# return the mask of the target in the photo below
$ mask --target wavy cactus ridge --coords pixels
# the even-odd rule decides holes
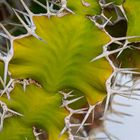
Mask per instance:
[[[15,80],[27,78],[30,78],[38,82],[45,90],[46,96],[47,96],[46,90],[49,93],[55,93],[59,90],[62,90],[66,88],[78,89],[80,91],[86,94],[86,98],[87,97],[90,104],[93,104],[103,99],[105,95],[105,89],[104,82],[110,73],[111,72],[111,68],[108,63],[105,59],[100,60],[97,62],[90,62],[90,60],[102,51],[102,45],[108,42],[108,38],[103,32],[98,30],[88,18],[81,16],[71,15],[67,15],[63,17],[59,18],[55,17],[50,19],[44,16],[32,16],[30,25],[38,25],[35,31],[35,27],[31,28],[27,27],[24,21],[20,18],[17,10],[14,10],[18,18],[28,31],[28,34],[12,39],[14,47],[14,56],[10,62],[9,69],[11,75]],[[11,100],[17,99],[14,103],[5,100],[9,106],[14,108],[16,111],[16,107],[18,107],[18,99],[21,106],[19,104],[19,111],[20,110],[25,109],[25,113],[23,110],[23,115],[28,116],[30,112],[26,114],[27,109],[23,108],[28,104],[28,99],[25,93],[25,103],[22,104],[20,101],[19,95],[15,92],[17,88],[17,84],[14,84],[15,87],[11,93]],[[41,122],[40,119],[30,119],[27,117],[28,126],[31,123],[31,125],[39,124]],[[102,74],[105,69],[107,73],[102,81],[101,75],[95,80],[93,85],[95,73],[100,73]],[[48,130],[50,140],[58,139],[58,134],[54,135],[49,133],[50,130]],[[93,40],[96,35],[104,42],[97,42]],[[44,25],[47,32],[44,35]],[[49,66],[45,63],[46,57],[48,62]],[[54,28],[54,23],[59,26],[56,28]],[[34,116],[39,117],[39,116],[43,119],[38,113]],[[32,42],[36,42],[34,46],[31,46]],[[94,68],[99,65],[100,71],[96,68]],[[65,22],[69,22],[70,26],[65,24]],[[23,92],[21,88],[17,93]],[[101,86],[97,86],[96,88],[94,84],[98,85],[99,83]],[[80,128],[86,122],[84,120]],[[31,120],[35,121],[34,124],[30,122]],[[77,24],[72,23],[74,19]],[[64,58],[65,54],[67,57],[66,61]],[[38,65],[42,64],[40,62],[44,63],[41,67]],[[73,41],[70,44],[69,38]],[[67,32],[72,34],[68,34],[68,37],[66,36]],[[67,47],[67,52],[63,49]],[[34,106],[33,102],[31,102],[31,106]],[[34,68],[30,67],[33,63]],[[94,92],[95,97],[91,96]],[[52,129],[55,129],[51,123]],[[102,63],[106,63],[106,64],[101,66]],[[94,72],[88,73],[89,70]],[[17,106],[12,107],[15,103]],[[58,54],[62,52],[62,56]],[[24,65],[20,65],[21,61]],[[44,22],[45,23],[49,26],[45,26]],[[80,24],[79,28],[76,27]],[[4,25],[2,26],[5,31]],[[40,29],[40,23],[42,27]],[[86,28],[88,24],[89,28]],[[32,49],[30,47],[36,47]],[[31,59],[25,59],[29,57]],[[37,75],[38,72],[41,75]],[[51,81],[45,81],[49,79]],[[64,139],[62,135],[61,139]],[[26,6],[25,9],[28,11]],[[30,12],[29,10],[29,14],[32,15]],[[52,37],[53,39],[54,42],[52,42]],[[95,53],[92,52],[94,49]],[[55,38],[54,36],[59,36]],[[46,69],[43,71],[44,67]],[[34,93],[37,91],[35,89]],[[48,119],[47,117],[44,118]],[[51,58],[48,57],[51,56]],[[71,75],[74,74],[74,76]],[[31,108],[34,109],[34,107]]]
[[[88,19],[73,15],[66,16],[59,18],[55,17],[50,19],[44,16],[34,17],[34,22],[37,27],[36,32],[44,41],[37,40],[36,38],[30,36],[25,38],[14,41],[14,56],[11,62],[10,61],[9,69],[12,74],[13,78],[30,78],[35,80],[39,82],[48,92],[53,93],[60,90],[64,88],[71,88],[75,89],[78,87],[80,91],[86,93],[90,95],[90,100],[96,101],[92,95],[95,90],[96,93],[99,88],[101,92],[104,87],[104,83],[101,79],[103,71],[106,70],[106,75],[104,75],[104,82],[109,74],[111,70],[109,65],[104,59],[97,61],[99,62],[94,62],[90,63],[91,59],[102,51],[102,44],[108,40],[103,33],[97,30],[92,23]],[[99,43],[93,40],[95,35],[96,34],[103,42]],[[100,73],[96,80],[94,83],[94,78],[97,73]],[[32,42],[35,42],[35,45],[31,46]],[[88,73],[89,69],[93,72]],[[92,82],[87,84],[86,81]],[[93,82],[94,84],[98,86],[91,85]],[[66,21],[70,23],[66,25]],[[104,66],[100,65],[104,62]],[[72,23],[74,19],[75,23]],[[53,28],[55,24],[56,28]],[[89,86],[89,89],[85,87]],[[77,24],[79,26],[77,29]],[[88,26],[90,28],[85,28]],[[38,75],[35,73],[40,73]],[[86,38],[86,41],[83,40]],[[19,64],[22,62],[22,65]],[[99,69],[96,68],[99,67]]]
[[[31,131],[31,127],[40,124],[36,127],[43,127],[48,135],[46,139],[53,140],[59,139],[59,134],[62,136],[61,139],[65,139],[64,133],[67,132],[69,140],[73,140],[76,138],[80,138],[77,134],[84,126],[89,125],[86,122],[91,113],[94,120],[94,108],[102,102],[105,96],[107,96],[104,111],[101,116],[105,118],[112,95],[113,96],[117,93],[122,94],[115,89],[115,85],[112,85],[112,79],[116,85],[117,74],[126,72],[131,74],[134,72],[129,68],[123,68],[115,64],[110,57],[110,55],[116,55],[121,58],[127,48],[128,50],[130,43],[127,39],[138,38],[137,36],[119,37],[113,37],[106,31],[105,26],[111,23],[111,18],[106,17],[103,12],[104,8],[114,4],[109,1],[99,1],[99,3],[91,1],[76,1],[75,4],[70,1],[62,0],[60,4],[61,5],[60,9],[54,12],[49,6],[48,1],[46,8],[48,13],[44,14],[34,15],[27,7],[23,0],[21,1],[30,18],[26,23],[19,17],[19,11],[14,9],[15,13],[22,24],[26,29],[28,33],[22,36],[16,37],[11,36],[4,27],[2,24],[1,26],[5,33],[5,35],[1,34],[0,35],[8,38],[13,46],[11,50],[14,49],[14,55],[11,61],[12,54],[9,54],[10,58],[6,63],[3,61],[5,66],[4,83],[4,93],[2,91],[2,95],[6,93],[10,101],[5,98],[5,96],[1,97],[1,100],[7,103],[8,107],[12,108],[18,112],[22,111],[23,115],[23,121]],[[71,124],[70,120],[72,115],[79,112],[82,114],[86,114],[80,124]],[[74,110],[68,105],[83,98],[82,94],[86,97],[88,102],[85,102],[81,105],[79,110]],[[64,92],[64,99],[60,98],[60,93],[68,89],[73,91],[73,95],[77,89],[81,97],[75,98],[72,94],[72,99],[68,100],[66,96],[70,94]],[[51,96],[56,96],[56,99],[62,99],[62,106],[66,108],[58,112],[61,101],[55,102],[56,100],[48,98]],[[114,43],[121,46],[113,51],[108,49],[112,43]],[[118,7],[126,18],[122,4],[120,1],[115,1],[119,5]],[[32,133],[23,133],[23,139],[32,138]],[[78,126],[77,133],[73,134],[71,131],[71,126]],[[20,140],[19,134],[13,134],[13,138]],[[10,87],[12,85],[10,92],[5,91],[7,85]],[[20,89],[17,83],[23,84],[25,91],[20,87]],[[98,23],[97,17],[101,17],[102,23]],[[30,111],[24,107],[30,105],[32,110]],[[33,110],[36,105],[39,109],[41,106],[41,110]],[[89,104],[88,108],[83,108],[84,104]],[[53,107],[49,108],[48,99]],[[58,115],[58,120],[51,115]],[[57,131],[56,135],[52,134],[53,130]],[[11,80],[7,80],[7,75],[10,76]],[[38,103],[39,99],[45,101]],[[9,64],[9,73],[8,71],[7,63]],[[50,124],[48,127],[44,122]],[[34,97],[31,101],[29,101],[31,97]],[[1,139],[5,135],[0,135]],[[39,139],[37,135],[34,139]],[[98,36],[99,43],[96,41]],[[120,20],[119,14],[117,20]],[[7,82],[13,80],[10,84]],[[28,93],[27,97],[25,92],[29,92]],[[47,119],[52,120],[50,123]],[[121,42],[125,40],[125,44]],[[32,83],[36,83],[33,87]],[[44,110],[48,110],[48,112],[44,112]],[[70,114],[66,114],[67,110]],[[31,95],[32,96],[28,98],[28,95]],[[26,16],[24,12],[21,13]],[[96,12],[96,16],[91,16],[95,14]],[[62,126],[64,128],[61,132]],[[101,50],[103,45],[103,51]],[[22,96],[19,96],[20,92]],[[106,132],[107,137],[110,138],[107,134]],[[10,133],[9,130],[6,132]]]
[[[42,88],[38,88],[34,85],[31,85],[26,88],[26,91],[23,91],[23,87],[22,86],[17,84],[14,90],[12,91],[11,95],[11,99],[9,102],[8,100],[3,98],[2,100],[6,103],[7,103],[8,107],[11,108],[16,111],[16,110],[22,114],[23,114],[23,117],[20,118],[20,121],[24,123],[19,125],[24,128],[25,127],[29,128],[27,129],[32,129],[33,126],[39,127],[46,131],[48,136],[50,140],[56,139],[57,140],[62,128],[63,128],[64,124],[62,123],[64,119],[64,118],[67,114],[67,112],[62,108],[60,108],[61,102],[61,96],[58,94],[54,95],[46,94],[46,93]],[[55,133],[56,135],[50,133],[55,130],[56,131]],[[17,135],[17,136],[21,134],[20,130]],[[13,125],[8,127],[12,129]],[[27,136],[25,135],[23,131],[24,136],[23,139]],[[3,135],[0,135],[0,138],[3,138]],[[21,139],[17,137],[15,140]],[[29,134],[32,135],[32,133]],[[27,137],[28,139],[28,134]],[[64,138],[63,136],[62,139]],[[21,100],[22,98],[22,102]]]
[[[11,117],[13,118],[10,118],[6,120],[5,121],[3,130],[0,135],[1,140],[2,139],[4,138],[8,140],[26,140],[26,138],[30,138],[28,139],[34,140],[34,136],[32,132],[32,128],[29,127],[24,124],[22,120],[16,117]],[[9,133],[10,132],[12,129],[12,133]],[[10,134],[10,138],[9,135],[9,134]]]

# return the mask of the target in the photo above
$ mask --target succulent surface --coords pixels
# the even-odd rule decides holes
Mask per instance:
[[[29,8],[23,0],[20,1],[24,8],[23,12],[16,9],[12,9],[21,24],[26,30],[26,34],[20,35],[15,37],[9,33],[4,25],[0,23],[2,31],[0,35],[7,42],[1,45],[2,47],[0,55],[0,95],[1,93],[0,103],[1,107],[0,114],[1,121],[0,126],[0,139],[11,140],[66,140],[64,139],[75,140],[89,138],[90,128],[94,128],[94,123],[101,118],[105,118],[113,97],[117,94],[127,96],[131,88],[122,91],[118,86],[118,75],[123,74],[130,74],[133,78],[138,77],[139,73],[135,68],[139,68],[139,30],[138,26],[139,22],[137,15],[140,11],[137,7],[140,2],[137,0],[133,1],[129,0],[125,2],[118,0],[101,0],[97,1],[91,0],[75,0],[63,0],[59,1],[51,0],[46,0],[46,5],[41,1],[33,0],[36,5],[46,10],[46,13],[38,14],[34,14]],[[122,24],[125,28],[120,30]],[[83,132],[85,128],[87,135]],[[135,89],[135,85],[131,90]]]

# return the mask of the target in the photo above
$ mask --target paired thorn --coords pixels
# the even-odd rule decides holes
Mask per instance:
[[[79,97],[75,99],[69,100],[70,101],[66,100],[63,100],[63,103],[61,107],[64,107],[77,101],[84,97],[85,96],[80,96],[82,97]]]
[[[32,16],[34,15],[29,9],[23,0],[20,0],[25,9],[31,17]]]
[[[38,36],[35,32],[35,27],[32,23],[32,20],[30,16],[27,14],[18,10],[13,8],[13,10],[19,20],[25,28],[29,34],[33,35],[33,36],[39,40],[43,41],[43,39]],[[24,16],[29,25],[27,25],[19,15],[18,12],[21,12]],[[26,16],[30,17],[30,19],[31,21],[27,20]],[[30,27],[29,28],[29,26],[30,26]]]
[[[4,38],[4,35],[6,39],[8,36],[8,39],[13,39],[14,38],[3,25],[3,24],[0,23],[0,26],[6,34],[5,36],[2,32],[1,34]]]
[[[56,14],[51,12],[50,9],[49,3],[48,0],[46,0],[47,15],[49,19],[51,16],[55,16]]]
[[[107,51],[103,51],[103,53],[94,58],[89,62],[91,62],[95,61],[104,57],[108,57],[109,55],[114,54],[118,52],[121,52],[122,54],[122,51],[130,47],[126,45],[130,42],[126,41],[125,45],[121,48],[116,49],[111,51],[105,50]],[[129,39],[138,38],[140,38],[140,36],[129,36],[127,37],[113,38],[112,39],[109,43],[108,43],[103,47],[107,47],[112,43],[118,41]],[[119,53],[118,57],[120,55]]]
[[[97,22],[96,21],[96,16],[87,16],[93,23],[94,21],[94,23],[99,29],[104,30],[104,28],[105,28],[107,24],[111,22],[112,17],[111,16],[108,20],[106,17],[106,22],[104,24],[100,24]]]
[[[122,4],[118,6],[122,12],[124,16],[128,23],[128,19],[124,9]]]
[[[2,131],[4,122],[5,119],[12,116],[13,115],[23,116],[23,115],[13,110],[9,109],[5,103],[1,101],[0,100],[0,104],[2,109],[2,114],[0,111],[0,131]]]
[[[3,96],[4,93],[8,93],[7,95],[9,100],[10,98],[9,94],[8,96],[9,93],[9,91],[8,90],[12,83],[13,83],[14,79],[11,78],[7,85],[5,86],[0,96]]]
[[[68,8],[67,7],[67,0],[61,0],[61,6],[62,6],[58,12],[57,13],[58,16],[61,12],[65,10],[69,12],[70,13],[75,14],[73,11]]]
[[[84,118],[77,131],[75,132],[78,133],[79,131],[84,125],[89,116],[92,111],[94,111],[95,105],[91,106],[90,104],[89,107],[89,108]],[[94,116],[91,117],[93,117],[92,120],[94,120]]]
[[[73,91],[74,90],[71,91],[67,93],[63,92],[64,91],[60,91],[58,92],[64,96],[63,98],[66,99],[70,97],[73,97],[75,95],[72,95]]]

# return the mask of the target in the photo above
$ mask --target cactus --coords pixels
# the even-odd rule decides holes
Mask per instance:
[[[101,0],[97,1],[89,0],[75,0],[62,0],[58,1],[52,0],[46,0],[44,5],[43,1],[33,0],[34,4],[41,8],[46,10],[46,13],[34,14],[24,1],[20,0],[25,10],[21,11],[13,8],[13,10],[22,27],[26,29],[27,33],[17,36],[10,34],[4,25],[0,24],[2,31],[0,35],[6,43],[2,44],[0,56],[0,95],[1,93],[0,102],[1,107],[0,116],[1,120],[0,127],[0,139],[13,140],[66,140],[64,139],[74,140],[90,138],[89,132],[84,132],[86,128],[94,127],[96,122],[102,120],[106,119],[106,115],[113,102],[112,99],[116,94],[123,96],[128,97],[128,93],[135,89],[135,80],[133,88],[125,90],[116,87],[119,74],[130,74],[132,77],[131,81],[140,74],[133,68],[139,68],[138,57],[139,59],[138,44],[139,34],[138,28],[132,29],[132,24],[138,24],[138,20],[135,16],[137,12],[130,9],[130,5],[137,6],[138,1],[132,2],[128,0],[125,2],[118,0]],[[125,25],[123,31],[119,30],[121,24]],[[108,138],[112,139],[112,136],[105,132]],[[134,20],[135,18],[136,22],[129,22]],[[131,47],[135,50],[130,50]],[[128,31],[126,27],[128,24]]]

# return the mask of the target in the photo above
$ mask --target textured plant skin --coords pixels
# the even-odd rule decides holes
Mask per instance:
[[[26,78],[30,78],[35,80],[39,82],[47,92],[51,93],[55,93],[66,88],[67,89],[76,89],[82,92],[87,95],[88,100],[91,100],[91,103],[95,104],[98,100],[98,97],[100,101],[100,95],[96,98],[92,96],[94,91],[95,96],[105,88],[103,83],[107,78],[111,72],[109,64],[103,59],[97,62],[90,63],[90,61],[94,55],[97,56],[102,50],[101,46],[103,42],[106,42],[106,37],[102,32],[93,32],[98,29],[94,27],[92,22],[85,18],[79,16],[73,15],[68,15],[60,18],[55,17],[50,19],[44,16],[40,17],[34,17],[34,22],[37,28],[36,32],[42,39],[43,37],[44,42],[37,39],[33,37],[27,37],[23,39],[17,40],[14,41],[14,56],[9,66],[9,70],[10,70],[14,78],[19,78],[17,77]],[[102,39],[102,42],[96,43],[93,39],[95,38],[95,34]],[[35,45],[30,47],[31,42],[35,42]],[[103,71],[107,72],[102,76]],[[34,57],[30,57],[31,53]],[[101,66],[102,62],[105,64]],[[96,79],[94,78],[97,73]],[[66,24],[67,21],[70,24]],[[40,62],[43,61],[42,65]],[[36,73],[41,73],[37,75]],[[56,25],[56,28],[53,26]],[[19,64],[22,62],[22,65]],[[79,27],[76,26],[79,25]]]
[[[127,0],[124,4],[124,5],[128,19],[128,29],[127,34],[130,35],[138,35],[139,37],[139,31],[138,24],[139,26],[139,21],[137,17],[139,12],[140,12],[138,6],[140,2],[140,1],[136,0],[132,2],[133,1]]]
[[[27,21],[27,15],[23,12],[26,22],[20,17],[20,12],[14,9],[15,14],[27,31],[27,34],[15,37],[10,34],[2,24],[0,24],[4,32],[5,33],[0,33],[1,36],[7,38],[10,42],[10,51],[4,56],[0,56],[1,63],[0,64],[0,70],[1,82],[0,86],[1,90],[1,106],[2,110],[0,115],[1,119],[0,129],[1,127],[0,139],[13,140],[42,140],[39,135],[45,134],[45,140],[61,140],[70,139],[68,140],[85,139],[79,135],[86,125],[93,127],[93,120],[99,120],[102,116],[105,120],[111,98],[117,93],[126,96],[130,90],[126,91],[121,91],[121,89],[116,89],[116,83],[117,75],[125,73],[132,74],[140,74],[132,70],[139,66],[138,60],[139,54],[136,47],[131,57],[130,62],[126,60],[131,52],[129,49],[133,42],[128,40],[139,38],[135,32],[129,34],[129,29],[131,25],[128,24],[128,35],[134,35],[132,36],[123,36],[112,37],[105,27],[111,24],[115,24],[115,21],[120,20],[119,15],[114,15],[117,13],[111,13],[112,19],[109,17],[110,13],[105,12],[105,8],[111,5],[117,7],[121,16],[127,21],[127,16],[124,11],[122,1],[115,1],[115,5],[111,1],[94,1],[90,0],[84,1],[63,0],[59,3],[61,7],[56,11],[50,8],[51,1],[47,2],[47,13],[41,14],[33,14],[22,0],[21,1],[29,17],[29,21]],[[126,9],[126,13],[129,8],[129,1],[123,4]],[[101,106],[101,110],[100,114],[96,111],[98,106]],[[119,45],[115,49],[110,47],[113,44]],[[34,130],[36,129],[40,129],[40,133]],[[98,22],[98,17],[103,23]],[[91,117],[90,124],[87,120]],[[129,16],[128,12],[128,18],[136,18]],[[34,1],[40,5],[39,1]],[[81,115],[80,119],[76,116]],[[109,139],[108,133],[105,132]],[[74,132],[73,131],[73,127],[75,127]]]

